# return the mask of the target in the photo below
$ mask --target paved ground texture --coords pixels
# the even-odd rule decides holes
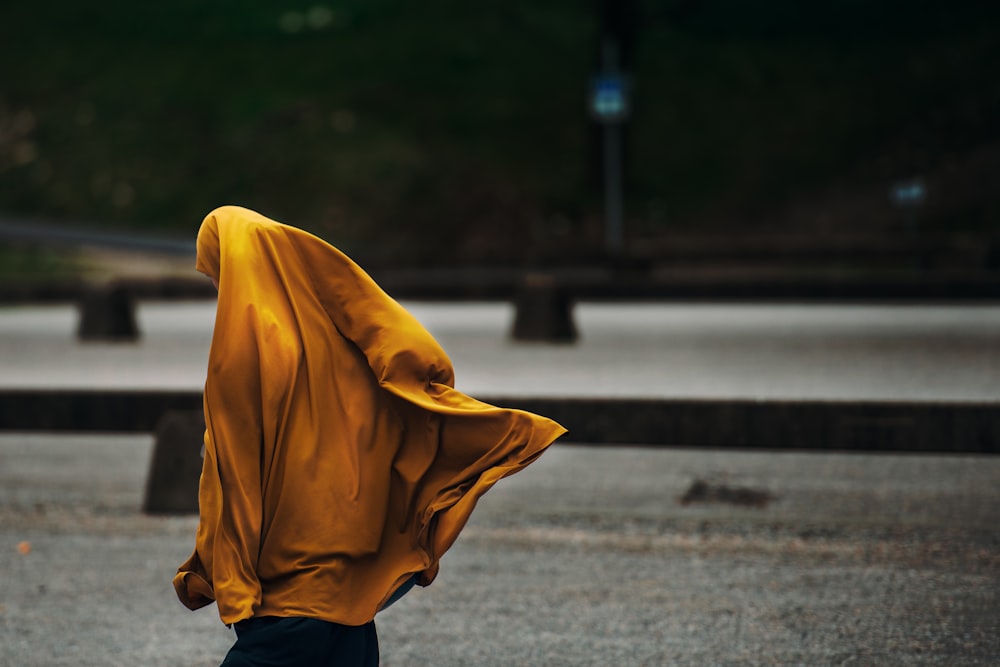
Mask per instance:
[[[383,666],[544,665],[1000,665],[1000,458],[669,450],[558,445],[527,470],[501,483],[484,498],[432,587],[416,590],[378,618]],[[191,547],[196,521],[193,517],[147,517],[139,509],[153,441],[145,436],[7,434],[0,434],[0,667],[217,666],[234,638],[210,608],[190,613],[174,599],[170,578]],[[725,489],[754,491],[751,506],[723,502]],[[690,504],[680,502],[698,480],[705,482]]]
[[[1000,457],[898,456],[558,446],[527,470],[488,493],[431,588],[415,591],[378,618],[385,666],[518,665],[1000,665]],[[517,345],[508,339],[513,311],[504,304],[408,304],[454,358],[459,387],[473,394],[503,395],[996,401],[1000,396],[1000,308],[993,306],[811,306],[578,304],[575,314],[582,338],[575,346]],[[175,600],[169,580],[194,543],[194,517],[145,517],[139,510],[153,442],[149,436],[6,434],[0,434],[0,667],[217,665],[234,638],[210,608],[191,614]],[[77,344],[74,334],[78,314],[68,306],[0,308],[0,386],[200,389],[210,340],[214,303],[141,304],[138,314],[144,338],[133,344]]]
[[[577,304],[574,315],[582,338],[574,345],[517,344],[508,339],[514,313],[509,304],[457,304],[407,303],[410,309],[440,341],[455,363],[458,387],[470,393],[508,396],[801,399],[836,400],[997,401],[1000,394],[1000,305],[825,305]],[[214,301],[188,303],[143,303],[137,312],[143,338],[135,344],[77,343],[74,334],[78,316],[73,306],[0,307],[0,387],[134,387],[195,390],[202,388],[214,316]]]

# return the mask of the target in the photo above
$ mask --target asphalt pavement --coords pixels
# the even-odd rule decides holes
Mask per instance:
[[[514,309],[507,303],[412,303],[405,304],[439,340],[454,362],[458,387],[472,394],[515,396],[752,399],[890,400],[994,402],[1000,398],[1000,305],[921,305],[577,304],[574,314],[581,335],[578,343],[563,345],[515,343],[510,337]],[[96,343],[78,344],[75,334],[79,314],[72,305],[0,307],[0,388],[140,388],[196,390],[202,388],[214,316],[214,301],[172,303],[142,302],[136,310],[142,338],[135,344]]]
[[[586,447],[564,443],[486,494],[431,587],[414,591],[378,618],[383,665],[996,665],[1000,654],[1000,458],[989,457]],[[583,337],[573,346],[519,345],[508,340],[511,309],[497,304],[409,304],[455,361],[459,387],[473,394],[874,398],[996,401],[1000,308],[963,307],[607,305],[580,304],[575,313]],[[174,598],[169,580],[194,543],[195,517],[150,517],[139,511],[153,442],[146,435],[3,433],[0,441],[0,666],[217,665],[234,638],[211,608],[189,613]],[[133,344],[79,344],[73,335],[77,313],[64,306],[0,308],[0,385],[14,387],[142,387],[196,389],[202,384],[212,321],[212,303],[147,304],[138,309],[144,338]]]
[[[378,618],[383,665],[601,665],[995,665],[1000,659],[1000,458],[710,451],[556,446],[527,470],[500,483],[484,497],[432,586],[415,590]],[[217,666],[234,639],[212,607],[190,613],[175,598],[169,580],[192,546],[196,524],[194,517],[150,517],[139,511],[152,442],[148,436],[2,434],[0,446],[0,666]],[[770,498],[762,504],[740,505],[704,498],[682,503],[697,479],[719,488],[754,489]]]

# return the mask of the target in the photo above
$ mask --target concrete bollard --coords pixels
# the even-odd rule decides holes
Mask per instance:
[[[198,493],[202,462],[202,451],[205,427],[204,416],[202,410],[168,411],[157,424],[155,444],[146,485],[143,511],[152,514],[185,514],[198,512]]]
[[[512,332],[512,338],[521,341],[568,343],[574,342],[577,338],[577,331],[572,316],[572,304],[568,295],[557,284],[552,276],[545,274],[527,274],[517,294],[515,319]]]
[[[79,339],[86,341],[107,341],[128,342],[136,340],[139,336],[133,300],[127,289],[120,286],[87,287],[79,304],[80,318],[77,334]]]

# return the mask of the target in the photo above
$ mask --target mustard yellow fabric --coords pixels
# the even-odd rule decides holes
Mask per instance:
[[[229,624],[254,616],[306,616],[349,625],[367,624],[395,589],[415,573],[423,586],[435,579],[442,554],[453,544],[481,495],[502,478],[527,466],[566,430],[553,421],[526,412],[489,406],[456,391],[451,361],[429,333],[347,256],[315,236],[243,208],[226,206],[207,215],[197,237],[197,268],[219,282],[218,305],[204,393],[205,455],[199,490],[200,518],[194,553],[180,568],[173,582],[180,601],[193,610],[216,601],[222,622]]]

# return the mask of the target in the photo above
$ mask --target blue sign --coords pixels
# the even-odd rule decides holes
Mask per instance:
[[[597,121],[607,123],[615,123],[624,121],[628,116],[630,109],[628,94],[628,83],[624,76],[614,74],[606,74],[595,77],[592,82],[590,105],[590,113]]]
[[[895,183],[890,189],[890,199],[894,205],[900,208],[915,208],[921,206],[924,202],[926,198],[926,188],[921,178],[915,178],[908,181],[903,181]]]

